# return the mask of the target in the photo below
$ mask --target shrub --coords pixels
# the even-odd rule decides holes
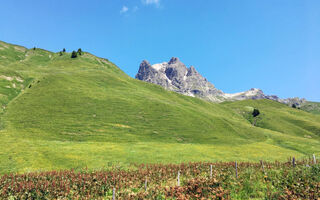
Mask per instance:
[[[67,49],[63,48],[63,52],[66,52],[66,50]]]
[[[168,164],[132,164],[130,169],[111,168],[107,170],[90,171],[86,170],[71,170],[40,172],[34,172],[22,174],[8,174],[0,175],[0,199],[111,199],[114,187],[117,199],[197,199],[277,199],[281,200],[294,199],[319,199],[320,168],[320,164],[313,164],[311,159],[297,160],[294,170],[290,162],[264,162],[265,168],[262,169],[261,163],[242,162],[237,164],[239,177],[235,178],[235,167],[234,162],[226,162],[208,163],[204,162],[194,163]],[[181,176],[182,184],[178,187],[176,180],[178,171],[181,171]],[[210,165],[214,169],[213,173],[209,177]],[[147,188],[145,184],[147,179]]]
[[[255,117],[259,115],[260,113],[261,112],[257,109],[255,107],[252,113],[252,116]]]

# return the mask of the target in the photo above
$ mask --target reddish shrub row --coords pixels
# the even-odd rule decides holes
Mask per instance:
[[[265,172],[263,172],[262,167],[260,163],[238,163],[238,178],[235,177],[235,165],[233,162],[172,164],[164,165],[165,164],[132,165],[129,170],[113,168],[109,170],[93,171],[76,171],[72,170],[28,173],[24,174],[8,174],[0,177],[0,199],[14,198],[21,199],[111,199],[113,188],[115,188],[117,199],[230,199],[234,197],[241,198],[260,198],[293,199],[315,199],[320,198],[320,169],[319,164],[314,165],[308,160],[297,162],[294,168],[290,162],[282,163],[277,162],[273,163],[264,163]],[[177,173],[179,170],[181,174],[181,186],[177,186]],[[210,165],[213,165],[213,171],[212,178],[209,177]],[[145,181],[147,178],[147,190],[145,190]]]

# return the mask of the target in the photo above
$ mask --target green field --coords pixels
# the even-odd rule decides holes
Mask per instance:
[[[59,54],[40,49],[35,50],[0,42],[0,173],[60,169],[81,168],[85,167],[97,169],[116,163],[123,165],[130,163],[176,163],[194,161],[231,161],[286,160],[289,156],[304,157],[313,154],[320,155],[320,116],[297,109],[269,100],[250,100],[217,104],[167,91],[159,86],[133,79],[108,60],[96,57],[87,53],[72,59],[69,53]],[[258,108],[261,114],[253,120],[250,114],[253,108]],[[256,119],[256,126],[251,125]]]

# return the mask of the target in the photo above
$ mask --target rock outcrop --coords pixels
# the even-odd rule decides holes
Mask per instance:
[[[254,99],[252,100],[259,99],[267,99],[277,101],[281,103],[287,104],[291,106],[294,104],[294,105],[298,107],[307,102],[306,99],[297,97],[293,98],[282,99],[275,95],[265,95],[261,89],[253,88],[247,91],[231,94],[225,93],[224,96],[226,100],[235,101],[235,100],[239,100]]]
[[[142,61],[138,72],[136,76],[136,79],[156,84],[161,86],[168,90],[174,91],[186,95],[196,97],[215,102],[231,101],[251,99],[268,99],[276,101],[290,105],[290,106],[294,104],[299,107],[299,106],[307,101],[305,99],[295,98],[282,99],[275,95],[265,95],[261,89],[253,88],[247,91],[231,94],[225,93],[218,89],[211,83],[199,73],[196,70],[193,66],[187,67],[177,58],[174,57],[169,60],[171,61],[152,65],[146,60]]]
[[[168,62],[151,65],[149,62],[144,60],[140,65],[139,71],[136,76],[137,79],[156,84],[160,85],[166,89],[190,96],[197,97],[211,101],[220,102],[225,99],[219,99],[225,94],[221,91],[215,88],[215,86],[209,82],[200,74],[196,70],[192,65],[189,69],[177,58],[173,58]]]

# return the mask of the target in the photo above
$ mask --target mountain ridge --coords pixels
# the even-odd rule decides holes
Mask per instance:
[[[183,94],[189,96],[196,97],[214,102],[233,101],[239,100],[256,99],[268,99],[293,106],[299,107],[303,105],[307,101],[303,98],[297,98],[299,97],[282,99],[275,95],[268,95],[264,94],[262,90],[257,88],[252,88],[249,90],[232,94],[226,93],[218,89],[204,77],[192,66],[188,67],[179,60],[179,58],[173,57],[168,61],[170,62],[165,62],[151,65],[148,61],[144,60],[140,65],[138,72],[135,77],[137,79],[148,82],[160,85],[166,89]]]

